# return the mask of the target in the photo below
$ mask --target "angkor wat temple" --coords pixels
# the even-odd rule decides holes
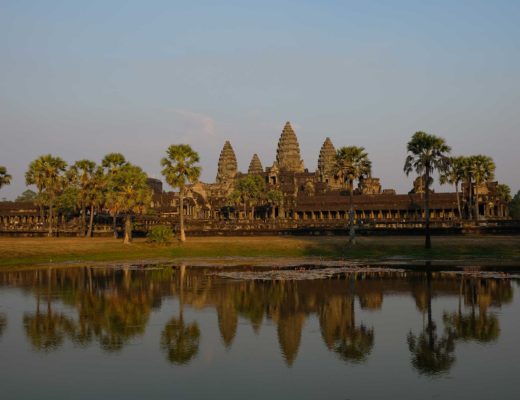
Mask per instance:
[[[220,153],[215,183],[198,182],[188,187],[183,211],[187,221],[187,231],[200,234],[240,232],[255,233],[276,233],[335,231],[345,230],[349,217],[349,200],[347,188],[333,173],[336,150],[330,138],[326,138],[320,150],[316,171],[311,172],[304,166],[297,137],[291,125],[287,121],[279,138],[275,161],[265,169],[257,153],[252,156],[247,173],[239,172],[234,150],[230,142],[226,141]],[[409,193],[399,194],[393,189],[383,189],[379,178],[371,176],[360,181],[354,191],[353,203],[355,224],[360,228],[419,228],[424,218],[423,204],[424,188],[421,178],[417,178]],[[154,224],[177,224],[178,210],[179,197],[177,192],[164,192],[160,180],[148,179],[154,193],[149,215],[137,217],[144,231]],[[266,201],[245,204],[241,206],[230,203],[230,195],[235,187],[237,180],[248,175],[258,175],[266,181],[266,191],[274,189],[282,193],[283,200],[275,204]],[[0,231],[38,229],[43,222],[35,205],[31,203],[0,203]],[[479,219],[491,223],[509,219],[507,204],[495,195],[496,182],[488,182],[473,189],[473,198],[478,197],[480,206]],[[460,226],[456,192],[436,193],[432,191],[430,197],[431,219],[433,226],[444,227]],[[460,197],[463,213],[467,213],[470,206],[468,189],[463,185]],[[97,226],[100,231],[103,222],[100,214]]]

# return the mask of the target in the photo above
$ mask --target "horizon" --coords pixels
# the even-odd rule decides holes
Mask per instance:
[[[265,169],[275,160],[277,142],[285,121],[290,120],[296,133],[305,167],[314,172],[322,142],[329,136],[336,148],[349,145],[364,146],[373,164],[373,176],[381,179],[382,186],[406,194],[413,186],[413,177],[402,173],[408,139],[419,129],[444,138],[455,155],[487,154],[496,162],[496,180],[511,187],[513,196],[520,188],[516,150],[520,145],[520,95],[520,25],[520,3],[506,0],[490,3],[477,1],[416,4],[412,1],[363,3],[266,1],[261,4],[247,4],[202,2],[195,4],[160,1],[144,4],[137,2],[27,2],[5,1],[0,19],[0,129],[1,135],[0,162],[13,177],[12,184],[1,188],[0,197],[13,200],[26,189],[24,174],[30,161],[48,152],[70,163],[85,158],[100,162],[105,153],[120,152],[151,176],[162,180],[160,162],[169,144],[188,143],[200,154],[203,182],[214,182],[219,154],[226,139],[231,142],[241,171],[246,172],[253,153],[257,153]],[[451,185],[439,186],[436,178],[435,191],[452,191]]]

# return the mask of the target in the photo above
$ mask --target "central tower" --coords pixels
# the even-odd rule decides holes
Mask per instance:
[[[298,141],[295,133],[291,126],[290,122],[286,122],[281,135],[279,139],[276,158],[276,162],[280,171],[295,172],[304,172],[304,164],[302,159],[301,159]]]

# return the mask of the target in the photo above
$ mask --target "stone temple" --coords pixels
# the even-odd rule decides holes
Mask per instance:
[[[330,138],[326,137],[320,150],[316,170],[310,173],[301,157],[298,137],[288,121],[281,132],[273,164],[265,167],[257,154],[253,154],[246,173],[239,171],[235,152],[229,140],[224,143],[218,162],[215,183],[198,182],[187,187],[183,213],[186,217],[188,230],[195,234],[307,233],[341,232],[345,230],[349,217],[349,197],[345,185],[334,173],[336,149]],[[398,194],[392,189],[383,189],[379,178],[370,176],[359,182],[354,191],[353,202],[355,224],[360,228],[386,230],[421,228],[424,218],[424,186],[418,177],[409,193]],[[137,225],[144,231],[157,224],[176,225],[179,217],[178,212],[179,198],[177,192],[163,192],[161,180],[148,179],[154,193],[151,210],[147,215],[137,217]],[[7,203],[0,203],[0,233],[30,232],[43,224],[38,209],[33,203]],[[430,194],[431,220],[433,225],[443,229],[463,229],[459,223],[457,197],[455,192],[435,193]],[[265,182],[265,193],[275,190],[281,194],[281,200],[274,204],[265,199],[238,204],[231,203],[230,196],[238,181],[249,175],[259,175]],[[490,223],[509,219],[507,204],[495,196],[496,182],[487,182],[473,190],[472,197],[478,196],[480,205],[480,217]],[[468,190],[463,186],[460,198],[463,211],[471,210]],[[106,217],[107,230],[111,229],[110,218]],[[103,223],[102,215],[97,224],[100,230]]]
[[[320,150],[315,173],[307,170],[301,157],[298,137],[288,121],[283,128],[278,143],[274,162],[265,168],[257,154],[253,154],[246,174],[238,171],[236,155],[230,142],[226,141],[220,154],[215,184],[199,182],[190,186],[187,192],[188,199],[184,214],[196,224],[206,225],[205,229],[240,229],[246,226],[248,230],[262,229],[267,226],[290,227],[294,228],[312,226],[321,227],[343,227],[348,217],[349,207],[348,194],[344,184],[334,173],[336,149],[330,138],[325,139]],[[379,178],[370,176],[361,181],[355,189],[353,200],[356,224],[373,224],[390,227],[399,224],[412,224],[421,222],[424,217],[422,210],[424,191],[420,177],[414,183],[414,188],[407,194],[398,194],[392,189],[383,189]],[[237,181],[248,175],[258,175],[266,182],[266,191],[275,189],[283,194],[283,200],[278,204],[251,202],[243,206],[233,205],[229,199]],[[458,209],[456,193],[437,193],[431,192],[431,220],[446,224],[457,219]],[[478,187],[482,218],[507,219],[507,208],[505,203],[494,198],[495,181]],[[156,193],[153,206],[163,215],[176,215],[178,202],[176,193]],[[463,192],[460,200],[467,209],[466,197]]]

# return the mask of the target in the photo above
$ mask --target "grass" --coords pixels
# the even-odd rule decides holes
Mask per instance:
[[[520,266],[520,236],[477,236],[471,237],[459,236],[433,237],[433,249],[426,251],[423,247],[423,238],[406,236],[368,237],[359,237],[356,246],[348,245],[348,237],[277,237],[203,237],[189,238],[185,244],[178,243],[165,247],[150,244],[142,240],[136,240],[130,245],[123,245],[121,241],[111,238],[14,238],[0,237],[0,267],[30,265],[53,262],[110,261],[128,261],[162,259],[189,258],[255,257],[274,258],[316,257],[332,259],[363,259],[382,260],[390,258],[402,259],[451,260],[480,260],[484,259],[503,260],[516,260]]]

